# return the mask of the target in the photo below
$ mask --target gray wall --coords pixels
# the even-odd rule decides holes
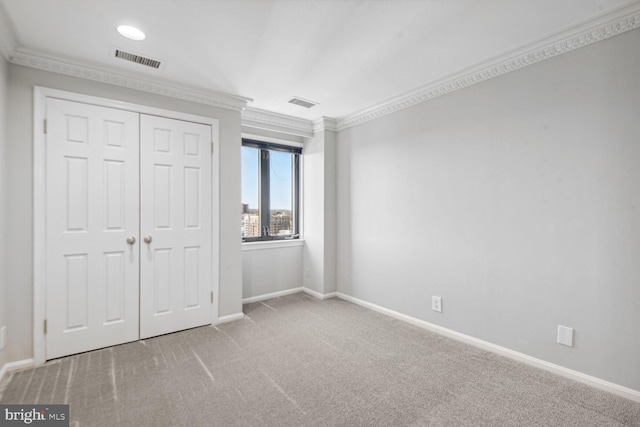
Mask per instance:
[[[9,64],[8,101],[8,132],[6,156],[9,160],[8,179],[11,184],[8,195],[9,213],[8,251],[5,257],[7,264],[7,294],[9,302],[5,316],[8,322],[9,342],[7,349],[7,357],[10,362],[32,357],[32,312],[33,200],[33,85],[64,90],[215,118],[220,120],[220,250],[220,292],[219,316],[241,313],[242,285],[242,261],[239,211],[240,205],[240,164],[241,124],[240,113],[118,87]]]
[[[302,258],[303,246],[285,247],[274,247],[266,249],[255,249],[255,244],[251,249],[243,248],[243,298],[251,298],[302,287],[303,286],[302,269],[303,262]]]
[[[366,301],[560,365],[640,391],[640,83],[640,30],[636,30],[531,66],[344,131],[338,134],[338,290]],[[575,348],[569,348],[555,343],[558,323],[575,328]],[[430,311],[431,295],[443,297],[443,314]]]
[[[7,319],[5,314],[7,307],[7,296],[6,289],[8,285],[8,277],[6,273],[7,264],[6,259],[8,235],[8,226],[6,219],[8,216],[9,202],[7,192],[7,167],[8,163],[6,155],[6,120],[7,102],[6,89],[7,91],[8,65],[4,59],[0,56],[0,328],[6,325]],[[0,369],[8,361],[6,357],[6,350],[0,350]]]
[[[303,227],[305,243],[303,255],[304,287],[321,294],[328,294],[336,291],[336,163],[336,145],[337,137],[334,131],[325,130],[316,133],[313,137],[306,140],[303,152],[304,159],[303,176]]]

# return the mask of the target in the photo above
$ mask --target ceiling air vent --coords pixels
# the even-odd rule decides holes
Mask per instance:
[[[156,69],[160,67],[161,63],[160,61],[148,58],[142,56],[116,49],[115,52],[115,57],[118,58],[150,67]]]
[[[288,101],[288,102],[293,104],[307,108],[310,108],[317,105],[319,104],[316,102],[311,101],[302,99],[302,98],[295,97]]]

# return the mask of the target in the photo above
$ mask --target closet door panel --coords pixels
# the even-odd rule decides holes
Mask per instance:
[[[47,321],[46,358],[50,359],[138,339],[139,317],[138,275],[139,271],[138,236],[139,228],[139,115],[131,112],[50,98],[47,102],[46,169],[46,317]],[[127,243],[128,237],[135,237],[136,243]]]
[[[140,293],[141,297],[140,336],[144,338],[211,323],[211,241],[212,237],[211,182],[211,126],[153,116],[141,115],[141,235],[143,240],[141,251]]]

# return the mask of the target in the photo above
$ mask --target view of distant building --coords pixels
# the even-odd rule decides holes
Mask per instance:
[[[271,211],[271,222],[270,235],[287,235],[293,233],[293,228],[291,212],[289,211]]]
[[[293,224],[291,211],[287,210],[271,210],[271,220],[269,234],[273,236],[280,235],[288,235],[293,233]],[[242,237],[257,237],[261,235],[260,215],[258,209],[250,209],[248,204],[242,203]]]

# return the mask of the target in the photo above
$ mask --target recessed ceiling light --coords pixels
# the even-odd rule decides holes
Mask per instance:
[[[132,40],[140,41],[146,38],[145,34],[140,30],[134,27],[126,25],[121,25],[117,27],[117,30],[122,36]]]

